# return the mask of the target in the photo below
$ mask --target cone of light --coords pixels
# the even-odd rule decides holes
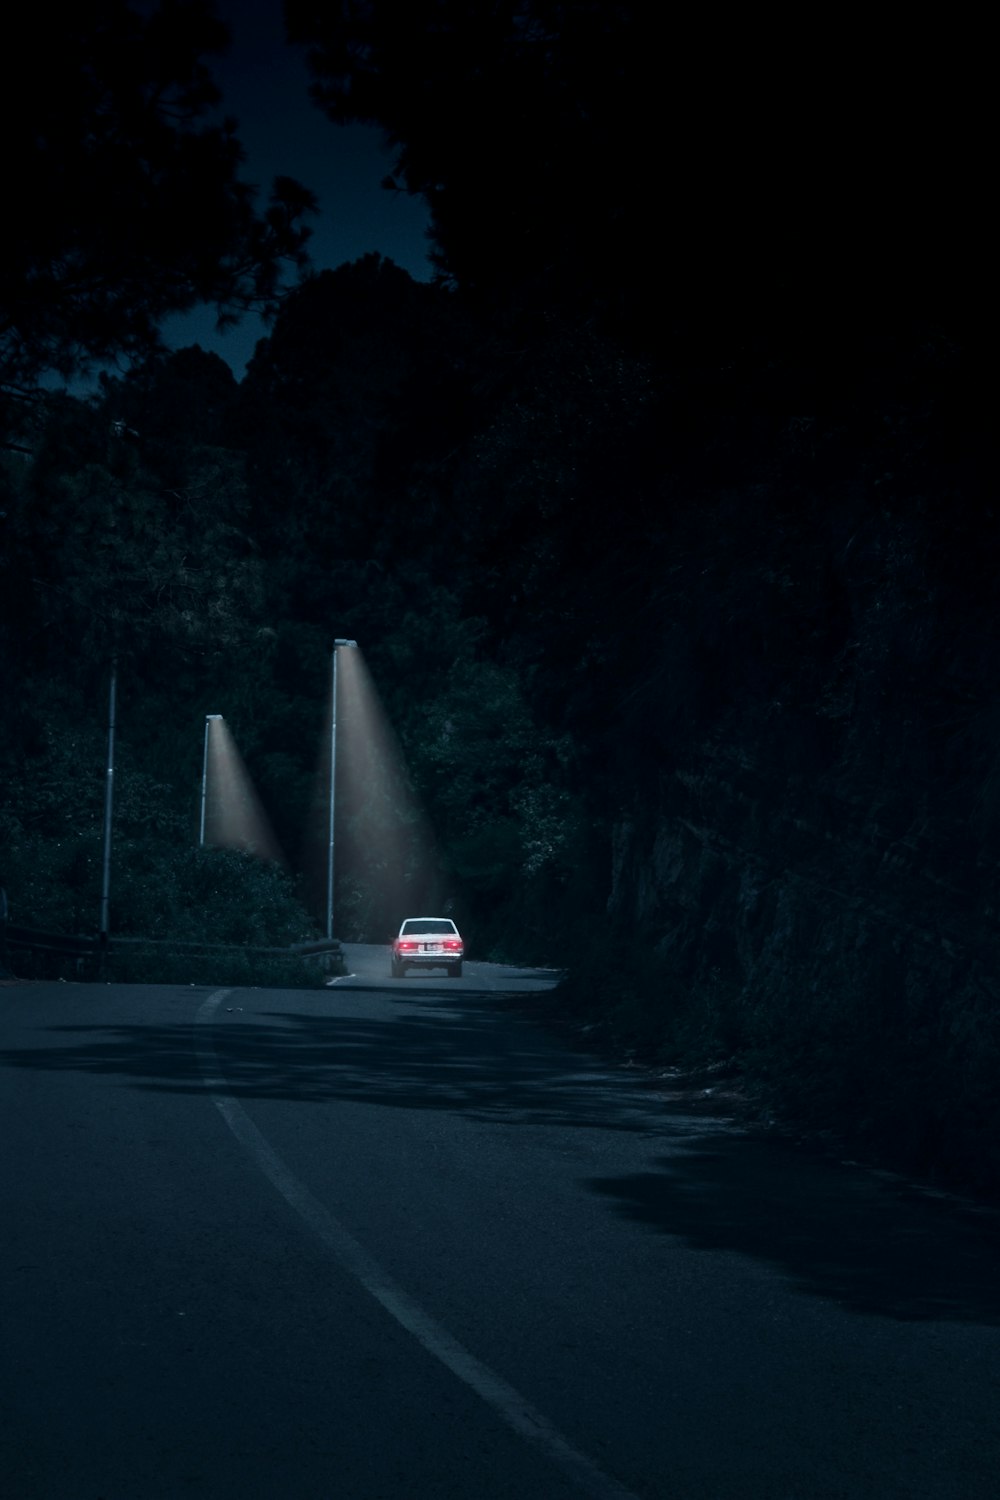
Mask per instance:
[[[335,815],[337,935],[382,942],[408,912],[433,909],[440,898],[440,863],[431,826],[408,774],[402,749],[390,723],[359,648],[338,651],[338,686]],[[316,911],[322,910],[325,897],[323,852],[328,820],[332,703],[328,701],[323,743],[317,767],[306,854],[306,860]]]
[[[261,859],[285,865],[284,857],[239,751],[222,716],[210,716],[207,721],[205,820],[204,844],[234,849],[252,854]]]

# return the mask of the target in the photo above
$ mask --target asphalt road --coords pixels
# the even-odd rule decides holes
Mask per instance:
[[[888,1178],[746,1133],[728,1118],[672,1103],[655,1080],[572,1052],[503,998],[517,992],[527,1007],[550,976],[470,962],[461,981],[435,975],[390,981],[386,949],[349,948],[350,975],[327,989],[294,991],[38,984],[0,987],[0,1495],[9,1500],[622,1500],[991,1500],[1000,1496],[1000,1233],[993,1217]]]

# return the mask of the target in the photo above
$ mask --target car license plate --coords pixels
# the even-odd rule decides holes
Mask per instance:
[[[426,944],[421,945],[423,952],[440,952],[441,948],[440,944]]]

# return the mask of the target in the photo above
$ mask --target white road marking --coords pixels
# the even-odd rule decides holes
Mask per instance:
[[[597,1500],[638,1500],[637,1496],[577,1449],[513,1387],[469,1351],[384,1272],[363,1247],[288,1168],[238,1102],[226,1093],[227,1085],[210,1031],[218,1006],[231,991],[219,990],[208,997],[198,1010],[195,1023],[195,1047],[207,1091],[232,1133],[254,1160],[259,1169],[340,1262],[378,1303],[429,1352],[491,1407],[508,1426],[544,1452],[585,1493]]]

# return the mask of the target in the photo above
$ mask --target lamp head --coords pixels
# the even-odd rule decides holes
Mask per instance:
[[[352,639],[338,638],[334,640],[334,648],[346,647],[357,648],[357,641]]]

